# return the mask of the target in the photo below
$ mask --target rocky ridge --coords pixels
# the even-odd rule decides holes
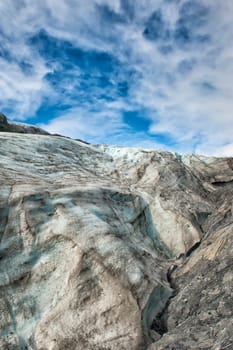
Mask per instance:
[[[0,113],[0,132],[9,132],[16,133],[33,134],[50,135],[49,133],[42,129],[38,127],[36,127],[32,125],[21,123],[10,122],[4,114]]]
[[[233,349],[232,303],[233,289],[232,262],[233,196],[233,158],[213,158],[191,155],[180,156],[174,153],[123,148],[103,145],[95,146],[57,136],[2,132],[0,136],[0,282],[0,349],[14,349],[61,350],[66,349],[97,350],[214,349]]]

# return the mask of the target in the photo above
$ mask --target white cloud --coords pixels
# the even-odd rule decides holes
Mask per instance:
[[[8,0],[0,3],[1,22],[0,23],[1,43],[13,56],[12,60],[4,56],[0,57],[0,103],[2,110],[12,109],[11,117],[26,119],[33,116],[48,95],[55,103],[64,97],[58,95],[56,88],[51,86],[45,77],[54,67],[48,68],[47,62],[28,43],[28,38],[42,29],[59,39],[70,40],[74,45],[87,49],[105,51],[118,58],[128,69],[137,72],[137,78],[129,82],[129,97],[116,99],[114,103],[103,103],[101,112],[92,110],[89,105],[76,107],[44,125],[48,130],[94,141],[113,142],[124,143],[126,138],[133,140],[127,143],[143,143],[145,137],[145,143],[151,144],[151,135],[161,133],[168,134],[174,141],[177,151],[189,151],[232,155],[233,115],[233,47],[232,43],[233,29],[232,15],[233,7],[232,1],[203,0],[199,2],[209,10],[204,25],[194,29],[201,35],[209,35],[211,39],[202,44],[195,41],[185,47],[178,45],[172,38],[167,41],[149,41],[142,35],[147,19],[159,7],[168,27],[174,31],[179,15],[179,10],[186,0],[179,1],[143,0],[128,1],[129,6],[134,6],[134,16],[132,20],[127,17],[125,21],[114,23],[113,18],[106,22],[100,16],[95,6],[104,4],[117,14],[123,16],[125,11],[120,0],[86,0],[64,0],[18,1]],[[132,130],[123,123],[121,111],[130,110],[134,108],[146,108],[150,110],[151,124],[149,134],[145,132],[132,134]],[[26,62],[32,65],[30,75],[20,66],[20,62]],[[161,51],[161,46],[171,45],[172,51],[165,56]],[[74,90],[64,75],[64,88],[74,94]],[[191,65],[186,71],[181,69],[182,61]],[[74,73],[77,88],[79,85],[79,72]]]
[[[112,103],[105,108],[109,111],[106,113],[103,111],[99,112],[95,112],[95,119],[92,114],[88,114],[85,108],[75,108],[66,113],[62,116],[52,120],[47,124],[39,124],[40,127],[45,129],[52,134],[58,134],[87,141],[93,144],[97,144],[104,143],[127,146],[130,147],[135,146],[150,149],[165,149],[163,148],[170,149],[150,138],[143,132],[135,132],[123,121],[120,113],[122,106],[121,104]]]
[[[93,115],[87,112],[85,108],[73,108],[67,113],[62,116],[50,121],[48,124],[40,124],[40,127],[44,128],[48,131],[52,133],[57,133],[74,138],[79,138],[96,143],[100,143],[100,140],[104,140],[106,137],[106,135],[115,137],[116,135],[121,133],[123,130],[127,129],[127,127],[122,120],[120,113],[117,109],[113,110],[109,109],[107,113],[103,111],[95,111],[95,116],[93,119]]]
[[[0,85],[1,95],[0,100],[2,107],[2,109],[7,108],[13,108],[16,112],[15,118],[24,120],[25,116],[29,117],[34,115],[37,110],[40,106],[42,99],[45,94],[53,94],[50,88],[44,79],[44,75],[49,71],[46,67],[37,60],[36,69],[32,74],[24,73],[17,63],[11,62],[7,62],[4,60],[0,59]]]

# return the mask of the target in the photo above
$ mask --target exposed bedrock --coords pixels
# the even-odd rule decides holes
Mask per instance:
[[[221,349],[232,341],[232,281],[232,183],[233,173],[231,159],[223,159],[177,155],[168,152],[86,145],[80,142],[53,136],[0,133],[0,240],[0,349],[14,349],[61,350],[66,349],[97,350],[198,349]]]

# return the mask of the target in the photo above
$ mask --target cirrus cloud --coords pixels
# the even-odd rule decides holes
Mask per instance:
[[[161,147],[182,152],[192,152],[232,156],[233,116],[233,87],[231,81],[233,70],[233,48],[231,42],[233,27],[231,16],[233,5],[230,0],[222,2],[215,0],[89,0],[61,0],[21,1],[6,0],[0,4],[1,21],[0,26],[0,85],[1,93],[0,100],[1,110],[15,120],[23,120],[41,125],[47,130],[97,143],[105,142],[138,146]]]

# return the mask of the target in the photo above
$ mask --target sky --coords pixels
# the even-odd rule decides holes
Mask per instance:
[[[191,153],[221,156],[233,156],[233,0],[227,0],[35,0],[5,0],[0,2],[0,111],[13,121],[23,122],[37,125],[51,132],[85,140],[94,144],[105,143],[118,145],[170,150],[180,153]]]

